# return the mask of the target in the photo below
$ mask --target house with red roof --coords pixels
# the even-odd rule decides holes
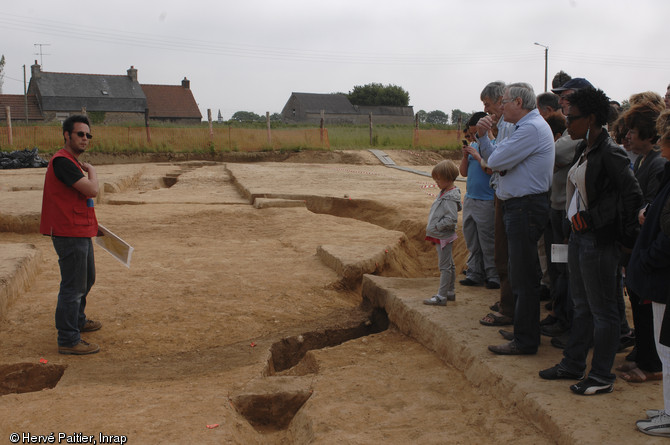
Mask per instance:
[[[46,72],[41,70],[41,66],[36,62],[31,67],[31,77],[28,89],[28,95],[34,108],[36,104],[43,121],[62,121],[72,114],[86,113],[97,124],[117,124],[153,122],[169,122],[183,124],[195,124],[201,121],[202,117],[190,87],[190,82],[185,77],[180,85],[141,85],[138,81],[138,70],[132,66],[127,70],[126,75],[112,75]],[[20,119],[21,114],[15,99],[11,108],[12,121]]]

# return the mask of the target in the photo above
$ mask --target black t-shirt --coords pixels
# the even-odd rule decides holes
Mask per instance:
[[[84,175],[80,169],[69,159],[64,157],[58,157],[52,162],[55,176],[62,182],[69,187],[81,179]]]

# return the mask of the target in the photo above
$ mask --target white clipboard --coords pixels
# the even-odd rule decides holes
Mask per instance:
[[[130,268],[131,259],[134,248],[112,232],[102,225],[98,223],[98,236],[95,237],[95,243],[101,247],[119,261],[127,267]]]

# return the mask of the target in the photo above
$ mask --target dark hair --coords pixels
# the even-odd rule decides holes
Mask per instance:
[[[90,122],[87,116],[83,115],[72,115],[67,118],[63,123],[62,130],[63,128],[63,134],[67,133],[71,134],[74,128],[74,123],[81,123],[91,126]]]
[[[576,91],[567,97],[567,100],[571,106],[577,107],[582,115],[585,116],[594,115],[596,124],[603,127],[607,122],[610,106],[608,97],[601,89],[589,88],[583,88]]]
[[[552,131],[553,136],[558,133],[562,135],[566,128],[566,120],[564,115],[561,112],[557,111],[551,113],[547,115],[545,119],[549,125]]]
[[[620,105],[615,101],[610,101],[608,117],[607,122],[607,124],[611,126],[619,117],[620,113]]]
[[[641,139],[651,139],[651,143],[655,143],[658,139],[658,135],[656,127],[656,122],[660,114],[660,109],[648,103],[642,103],[632,107],[625,113],[624,117],[626,125],[629,129],[636,129]]]
[[[659,142],[662,146],[663,143],[670,144],[670,109],[662,111],[658,118],[656,123],[656,127],[657,131],[660,136]]]
[[[620,145],[623,144],[623,140],[627,133],[628,129],[625,123],[624,116],[620,116],[611,124],[610,130],[616,143]]]
[[[558,88],[562,87],[565,83],[572,79],[572,77],[568,74],[561,70],[554,77],[552,81],[552,89]]]
[[[545,92],[537,96],[537,109],[543,108],[550,107],[555,111],[560,109],[559,102],[559,96],[551,92]]]
[[[466,129],[468,127],[475,126],[479,120],[487,115],[485,112],[480,111],[473,114],[468,121],[466,125]]]

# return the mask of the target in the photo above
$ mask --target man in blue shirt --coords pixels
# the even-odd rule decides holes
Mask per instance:
[[[495,354],[536,354],[540,341],[540,287],[541,271],[538,257],[537,244],[549,219],[549,201],[548,192],[551,185],[554,161],[554,141],[551,129],[536,108],[536,97],[531,86],[524,83],[515,83],[506,87],[502,102],[504,120],[516,125],[516,129],[507,139],[493,145],[486,134],[493,124],[491,117],[482,118],[477,125],[477,136],[480,146],[480,152],[490,168],[501,172],[496,194],[502,202],[504,223],[508,241],[509,277],[515,298],[514,337],[509,343],[488,347]]]

